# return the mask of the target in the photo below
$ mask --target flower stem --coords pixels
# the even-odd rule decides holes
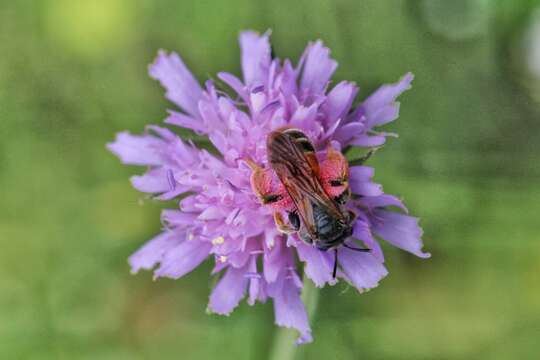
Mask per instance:
[[[300,347],[294,343],[298,335],[295,331],[287,328],[279,328],[276,333],[272,347],[270,351],[270,360],[291,360],[295,359],[296,354],[299,348]],[[311,323],[316,312],[319,295],[319,291],[313,283],[304,276],[302,295],[301,296],[306,308],[309,319]]]

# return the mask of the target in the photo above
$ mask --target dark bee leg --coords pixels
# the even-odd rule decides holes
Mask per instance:
[[[337,278],[336,277],[337,270],[338,256],[338,252],[337,247],[334,251],[334,260],[333,273],[333,279]]]
[[[298,234],[302,241],[303,241],[308,244],[313,244],[313,240],[305,229],[306,228],[301,227],[301,228],[298,232]]]
[[[342,245],[347,248],[355,251],[362,252],[370,252],[371,250],[372,249],[366,248],[358,248],[352,247],[344,243]]]
[[[367,154],[360,158],[349,161],[349,165],[351,166],[355,166],[364,164],[378,149],[378,147],[377,147],[369,150],[369,151]]]
[[[300,219],[298,213],[295,211],[291,212],[289,212],[288,217],[290,225],[296,230],[298,231],[300,228]]]
[[[334,197],[334,201],[335,201],[339,204],[344,205],[351,197],[351,192],[350,188],[347,188],[345,191],[338,196]]]
[[[262,195],[261,200],[264,205],[276,202],[282,199],[282,196],[278,194],[264,194],[266,195]]]

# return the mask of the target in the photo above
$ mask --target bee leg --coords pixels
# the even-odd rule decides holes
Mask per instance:
[[[291,212],[289,212],[288,216],[289,222],[293,228],[297,231],[300,229],[300,219],[298,213],[295,211]]]
[[[337,247],[334,251],[334,262],[332,276],[334,280],[336,277],[337,271],[338,255],[338,251]]]
[[[337,203],[342,205],[346,203],[351,197],[351,191],[349,187],[347,187],[347,189],[342,193],[334,198],[334,199]]]
[[[305,229],[306,228],[301,228],[298,232],[298,234],[302,241],[303,241],[308,244],[313,244],[313,240]]]
[[[366,248],[360,248],[352,247],[347,244],[343,243],[343,246],[349,249],[360,252],[370,252],[371,250],[372,249]]]
[[[296,232],[297,230],[298,229],[294,229],[291,225],[285,223],[282,214],[278,212],[274,212],[273,217],[274,215],[274,221],[279,231],[286,234],[290,234]]]
[[[352,166],[361,165],[365,163],[379,148],[380,147],[376,147],[371,149],[370,149],[367,154],[360,158],[349,161],[349,165]]]

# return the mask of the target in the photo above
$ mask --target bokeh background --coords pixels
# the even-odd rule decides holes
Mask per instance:
[[[147,67],[159,48],[178,51],[201,81],[223,69],[239,74],[238,32],[243,29],[271,30],[276,55],[297,59],[308,40],[323,39],[340,65],[334,80],[351,79],[361,86],[361,99],[383,82],[393,82],[409,70],[416,74],[413,88],[401,97],[401,118],[386,129],[400,133],[371,160],[377,170],[376,179],[390,193],[400,194],[424,226],[426,249],[434,255],[428,262],[388,247],[386,263],[391,273],[378,288],[360,296],[345,284],[323,289],[312,324],[316,341],[299,349],[296,359],[540,359],[540,0],[363,0],[189,1],[111,0],[0,0],[0,359],[267,359],[276,335],[271,303],[250,307],[244,303],[228,318],[204,313],[211,283],[209,263],[179,281],[163,279],[153,283],[149,272],[131,276],[125,258],[160,230],[159,211],[168,204],[155,202],[130,188],[128,177],[143,170],[123,166],[104,147],[120,129],[141,132],[146,123],[160,123],[168,106],[160,86],[147,76]]]

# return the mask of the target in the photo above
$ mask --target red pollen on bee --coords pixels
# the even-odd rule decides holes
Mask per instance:
[[[328,147],[326,154],[326,158],[320,163],[320,180],[326,193],[332,197],[336,197],[342,194],[347,189],[348,185],[347,181],[348,181],[349,172],[348,163],[345,157],[339,152],[331,147]],[[331,182],[342,182],[342,185],[337,186]]]

